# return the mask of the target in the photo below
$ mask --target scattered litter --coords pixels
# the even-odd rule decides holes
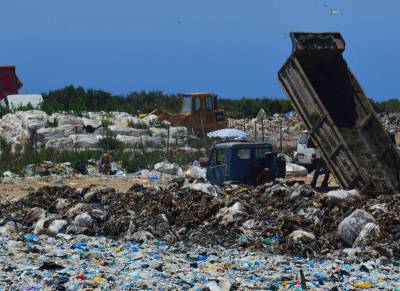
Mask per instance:
[[[206,179],[206,169],[198,166],[192,166],[186,171],[185,176],[189,178],[196,179]]]
[[[286,177],[303,177],[307,176],[308,172],[306,168],[302,166],[292,163],[286,163]]]
[[[182,170],[177,164],[165,162],[162,162],[155,164],[154,169],[155,170],[161,173],[171,175],[182,175]]]

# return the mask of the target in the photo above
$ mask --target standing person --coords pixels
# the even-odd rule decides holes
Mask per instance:
[[[109,154],[107,153],[102,153],[99,160],[99,174],[104,174],[109,175],[111,172],[111,158]]]
[[[322,170],[324,174],[324,178],[321,185],[321,188],[328,188],[329,184],[330,171],[329,170],[325,164],[321,159],[317,159],[316,162],[316,167],[314,171],[313,177],[311,183],[311,185],[314,189],[316,186],[317,180]]]

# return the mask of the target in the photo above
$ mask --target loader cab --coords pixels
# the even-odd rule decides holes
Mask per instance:
[[[226,117],[224,111],[219,108],[218,100],[216,96],[210,93],[187,93],[182,95],[182,102],[181,113],[188,116],[187,122],[188,121],[187,127],[192,129],[198,134],[203,135],[203,128],[206,133],[210,131],[227,127],[227,122]]]
[[[181,112],[184,113],[189,113],[204,112],[218,110],[218,104],[217,97],[209,93],[188,93],[182,95],[182,107]]]
[[[284,158],[278,156],[273,151],[272,145],[268,143],[246,142],[224,142],[217,143],[212,146],[207,169],[207,179],[213,184],[220,185],[227,181],[250,184],[255,184],[267,180],[271,180],[285,176],[285,162]]]

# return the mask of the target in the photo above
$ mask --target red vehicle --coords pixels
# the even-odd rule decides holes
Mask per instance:
[[[8,95],[17,94],[18,94],[18,90],[23,86],[23,84],[18,78],[16,74],[16,71],[14,66],[1,66],[0,69],[0,102],[7,99],[5,99]]]

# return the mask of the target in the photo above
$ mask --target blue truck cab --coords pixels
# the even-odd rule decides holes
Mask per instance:
[[[270,143],[248,142],[235,141],[233,142],[225,142],[215,143],[212,145],[207,169],[207,178],[213,185],[220,185],[227,181],[249,184],[257,184],[269,180],[273,180],[276,178],[284,178],[286,167],[285,159],[273,151],[273,147]]]

